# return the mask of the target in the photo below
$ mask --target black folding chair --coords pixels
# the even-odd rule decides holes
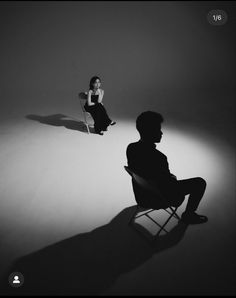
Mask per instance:
[[[134,189],[134,192],[137,204],[136,209],[129,222],[129,224],[132,224],[134,220],[140,217],[145,216],[147,217],[157,225],[159,226],[159,229],[156,235],[157,236],[163,231],[168,232],[165,228],[168,223],[172,217],[174,217],[179,220],[180,220],[180,218],[176,212],[179,206],[175,207],[169,206],[169,204],[166,198],[165,197],[158,188],[145,179],[141,177],[132,171],[129,167],[125,166],[124,167],[125,169],[132,178],[133,184],[133,186],[137,185],[139,187],[144,191],[147,192],[147,195],[150,194],[154,195],[156,200],[158,204],[154,204],[158,206],[159,207],[151,207],[153,206],[148,207],[148,197],[147,200],[147,205],[146,203],[144,207],[138,203],[137,193]],[[149,214],[154,211],[161,209],[162,209],[166,211],[169,215],[164,224],[160,224],[152,218]],[[141,210],[146,210],[141,215],[137,215]]]
[[[88,121],[88,117],[92,118],[91,114],[85,110],[84,105],[86,103],[87,99],[87,92],[81,92],[78,94],[79,100],[80,98],[80,103],[84,118],[84,123],[86,126],[88,134],[90,133],[90,131],[89,127],[91,126]]]

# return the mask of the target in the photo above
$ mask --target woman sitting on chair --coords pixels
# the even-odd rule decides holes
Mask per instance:
[[[96,133],[102,135],[103,135],[103,131],[107,131],[107,126],[112,125],[116,124],[116,122],[112,121],[107,114],[105,107],[103,105],[102,101],[104,94],[104,90],[100,89],[101,84],[101,80],[99,77],[95,76],[90,79],[89,89],[87,97],[87,101],[84,107],[86,111],[90,113],[92,115],[94,122],[94,128]]]

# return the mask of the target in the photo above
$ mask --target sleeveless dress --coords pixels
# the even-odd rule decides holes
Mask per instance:
[[[112,121],[109,117],[107,113],[105,108],[104,108],[103,104],[99,103],[98,100],[99,95],[91,95],[91,102],[95,103],[95,105],[89,106],[86,101],[86,103],[84,106],[85,110],[91,114],[93,118],[94,122],[94,128],[96,133],[97,133],[103,130],[106,130]]]

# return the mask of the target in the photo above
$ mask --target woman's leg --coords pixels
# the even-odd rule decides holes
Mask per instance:
[[[96,133],[98,133],[102,130],[101,121],[101,114],[97,105],[93,105],[95,106],[85,106],[85,110],[90,113],[94,121],[94,129]]]
[[[103,117],[103,112],[102,112],[100,107],[99,104],[96,104],[95,107],[96,112],[95,114],[96,122],[96,126],[95,130],[96,132],[100,132],[100,131],[104,130],[104,126],[103,122],[104,124]]]
[[[101,125],[103,129],[103,130],[107,129],[107,128],[110,124],[112,121],[109,117],[105,108],[100,102],[99,104],[98,104],[101,115]]]

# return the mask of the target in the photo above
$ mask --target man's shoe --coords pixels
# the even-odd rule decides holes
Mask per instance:
[[[115,125],[116,123],[117,122],[113,121],[109,124],[111,125]]]
[[[99,131],[101,132],[96,132],[98,133],[96,134],[103,135],[103,131]]]
[[[181,217],[181,221],[187,224],[199,224],[204,223],[208,221],[208,218],[207,217],[203,215],[199,215],[196,213],[195,212],[189,213],[184,212]]]

